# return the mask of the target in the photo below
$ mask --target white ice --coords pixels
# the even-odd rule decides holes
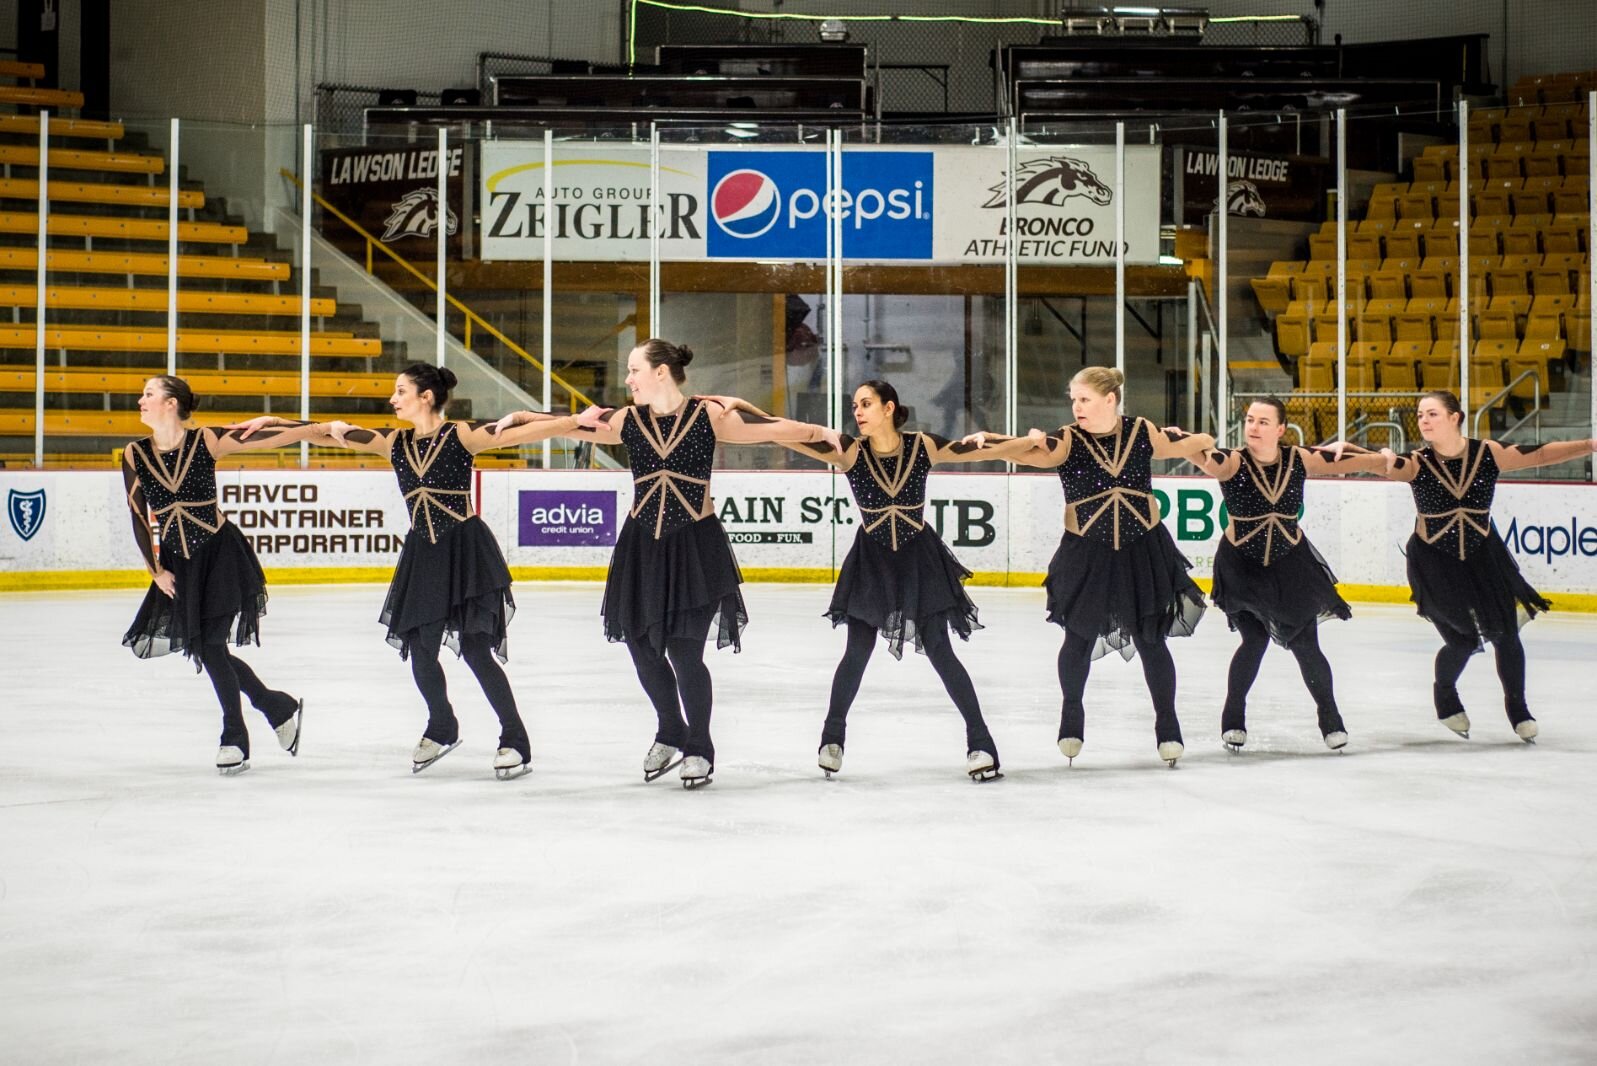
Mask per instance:
[[[8,659],[0,692],[0,1063],[917,1063],[1589,1063],[1597,1059],[1597,724],[1592,693],[1597,617],[1553,613],[1524,630],[1541,742],[1525,746],[1508,728],[1490,655],[1474,658],[1461,688],[1476,728],[1467,742],[1437,725],[1429,700],[1435,633],[1406,607],[1357,606],[1355,621],[1321,628],[1353,742],[1344,756],[1325,751],[1292,658],[1272,648],[1253,696],[1246,754],[1221,749],[1217,720],[1234,638],[1217,612],[1174,645],[1188,755],[1173,772],[1155,759],[1151,710],[1136,661],[1099,660],[1088,690],[1087,748],[1071,769],[1056,751],[1058,643],[1037,590],[972,589],[988,628],[961,646],[1001,751],[1006,778],[980,785],[965,778],[962,726],[926,660],[875,654],[853,712],[843,775],[824,781],[813,758],[841,636],[821,620],[828,586],[745,586],[752,619],[743,654],[713,653],[717,778],[705,791],[640,779],[654,724],[624,649],[599,637],[597,585],[519,585],[509,670],[533,737],[535,773],[511,783],[492,779],[495,723],[463,663],[446,662],[465,745],[420,777],[408,765],[425,717],[407,671],[375,625],[380,587],[274,588],[262,647],[241,653],[268,682],[307,697],[302,755],[291,760],[252,711],[253,769],[224,779],[211,768],[220,723],[209,684],[176,658],[140,663],[118,645],[138,598],[132,591],[0,596]]]

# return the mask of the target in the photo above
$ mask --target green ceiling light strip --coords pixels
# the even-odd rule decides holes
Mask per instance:
[[[746,12],[664,0],[633,0],[630,12],[628,48],[628,69],[636,65],[636,28],[637,8],[642,5],[674,11],[719,15],[754,20],[877,22],[1003,24],[1058,26],[1060,20],[1029,17],[999,17],[886,14],[878,15],[840,15]]]

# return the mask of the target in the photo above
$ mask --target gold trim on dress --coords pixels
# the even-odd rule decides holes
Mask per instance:
[[[457,512],[450,507],[445,497],[472,496],[471,490],[450,490],[422,485],[405,494],[404,499],[409,509],[412,528],[417,528],[424,518],[430,543],[437,544],[437,530],[433,515],[434,509],[440,510],[462,523],[473,516],[467,508],[466,513]],[[431,439],[434,441],[424,457],[417,447],[417,438],[413,430],[401,433],[401,455],[418,479],[424,479],[447,444],[444,434],[448,433],[459,436],[455,422],[445,422]]]
[[[714,514],[713,502],[709,489],[710,480],[696,478],[668,469],[662,469],[634,479],[635,502],[629,516],[637,519],[650,501],[659,496],[653,537],[658,540],[662,535],[667,491],[676,497],[685,509],[697,521]],[[648,422],[636,405],[630,409],[639,431],[663,463],[684,440],[689,430],[705,410],[701,402],[688,415],[677,415],[677,424],[668,436],[662,433],[652,408],[647,409]],[[704,488],[703,502],[696,512],[680,485],[698,485]],[[640,488],[651,482],[647,490],[640,493]],[[692,401],[684,400],[685,406]]]
[[[1114,550],[1120,550],[1122,511],[1129,512],[1147,533],[1159,523],[1157,499],[1152,492],[1117,486],[1103,492],[1078,500],[1068,501],[1065,510],[1065,529],[1077,535],[1085,535],[1107,512],[1113,520],[1112,543]],[[1131,433],[1125,433],[1126,419],[1119,420],[1109,451],[1105,450],[1095,437],[1077,423],[1069,426],[1073,433],[1083,443],[1092,459],[1112,478],[1119,478],[1129,460],[1145,419],[1131,420]],[[1081,508],[1102,500],[1083,524],[1081,518]],[[1146,508],[1146,513],[1138,509],[1139,504]],[[1153,424],[1148,423],[1150,435]]]
[[[1461,562],[1466,559],[1465,527],[1473,529],[1483,537],[1490,536],[1489,508],[1472,508],[1459,506],[1443,512],[1419,512],[1416,519],[1416,535],[1427,545],[1435,544],[1456,530],[1458,541],[1458,557]],[[1466,452],[1462,459],[1459,475],[1455,477],[1446,467],[1447,460],[1435,453],[1433,449],[1424,449],[1417,453],[1418,460],[1456,501],[1461,501],[1471,488],[1488,451],[1485,444],[1466,439]],[[1430,530],[1432,521],[1442,521],[1442,525],[1434,534]],[[1469,449],[1477,444],[1473,460],[1469,456]]]
[[[177,454],[170,469],[161,457],[162,453],[152,437],[146,439],[148,454],[136,447],[132,450],[148,474],[171,495],[176,497],[188,475],[193,461],[203,443],[201,430],[187,430],[183,441],[173,451]],[[200,501],[175,500],[163,508],[150,508],[157,522],[159,539],[163,541],[175,524],[179,537],[179,545],[186,560],[192,556],[187,539],[185,520],[212,534],[218,532],[227,519],[219,511],[216,524],[208,523],[195,512],[206,507],[216,508],[218,501],[214,496],[208,500]],[[129,500],[132,505],[131,490]]]
[[[1297,514],[1275,511],[1257,515],[1242,515],[1229,511],[1230,522],[1225,533],[1226,539],[1235,546],[1241,546],[1256,538],[1262,532],[1265,536],[1265,547],[1262,565],[1269,566],[1272,557],[1274,540],[1277,534],[1294,546],[1302,541],[1302,531],[1297,525]],[[1272,505],[1277,504],[1291,484],[1295,465],[1303,462],[1296,446],[1285,448],[1273,474],[1260,465],[1244,448],[1240,454],[1240,462],[1258,492]],[[1245,522],[1257,523],[1248,533],[1238,536],[1238,525]]]
[[[922,435],[918,433],[900,434],[899,448],[887,456],[878,457],[870,448],[868,440],[862,441],[859,446],[866,465],[866,471],[886,496],[894,502],[880,508],[873,508],[857,505],[863,516],[877,516],[863,527],[867,533],[875,532],[884,523],[888,523],[892,551],[898,551],[898,522],[906,522],[916,533],[924,529],[924,521],[919,517],[925,505],[925,499],[908,503],[896,501],[907,485],[913,469],[923,449]],[[900,464],[894,476],[888,476],[883,460],[892,455],[900,456]],[[913,438],[906,456],[904,444],[906,438]]]

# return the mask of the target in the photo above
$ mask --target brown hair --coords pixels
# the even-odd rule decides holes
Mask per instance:
[[[893,427],[897,429],[903,426],[909,417],[909,412],[900,401],[895,387],[883,380],[873,379],[862,383],[861,387],[872,389],[881,404],[892,403],[895,407],[893,418]]]
[[[1071,385],[1080,384],[1092,389],[1101,395],[1114,395],[1118,402],[1122,397],[1125,377],[1123,372],[1115,368],[1098,366],[1091,366],[1080,369],[1071,379]]]
[[[177,376],[162,374],[151,379],[159,383],[166,396],[176,400],[178,404],[178,415],[181,420],[186,420],[192,415],[196,402],[196,398],[187,382]]]
[[[1277,415],[1278,424],[1286,425],[1286,411],[1283,401],[1272,395],[1255,398],[1250,402],[1273,408]]]
[[[667,366],[674,381],[679,384],[685,381],[687,367],[695,355],[687,345],[677,345],[659,338],[651,338],[638,345],[652,367]]]
[[[419,362],[406,367],[401,373],[413,383],[418,392],[430,392],[432,396],[432,406],[435,411],[443,410],[448,401],[450,392],[458,382],[457,376],[450,369]]]
[[[1428,398],[1437,400],[1449,414],[1458,415],[1457,424],[1458,428],[1462,430],[1464,418],[1459,398],[1453,392],[1446,390],[1432,390],[1422,393],[1421,400]]]

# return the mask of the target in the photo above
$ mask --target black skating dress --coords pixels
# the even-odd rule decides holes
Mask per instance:
[[[265,577],[254,551],[239,530],[218,509],[215,462],[202,429],[188,429],[179,447],[162,453],[149,438],[133,442],[130,448],[133,479],[128,486],[128,501],[134,513],[136,528],[143,523],[146,504],[156,517],[159,533],[159,554],[146,545],[148,528],[140,539],[152,568],[157,562],[174,576],[176,597],[168,597],[152,582],[123,643],[138,657],[151,658],[175,652],[191,658],[197,671],[202,669],[201,657],[204,643],[259,644],[259,618],[266,613]]]
[[[430,437],[418,439],[413,428],[398,431],[391,442],[390,459],[412,520],[379,620],[388,629],[387,640],[406,659],[418,629],[443,621],[445,646],[460,655],[464,634],[487,634],[497,659],[507,661],[507,628],[516,608],[510,590],[512,579],[500,546],[473,509],[472,490],[474,456],[459,439],[457,423],[446,422]]]
[[[1219,483],[1230,519],[1215,557],[1211,598],[1236,628],[1235,617],[1249,613],[1264,625],[1274,641],[1285,646],[1324,618],[1350,619],[1351,609],[1336,590],[1334,573],[1299,527],[1307,471],[1300,448],[1285,446],[1274,464],[1261,464],[1245,449],[1236,450],[1241,464],[1236,474]]]
[[[938,441],[922,433],[902,433],[899,450],[889,455],[874,454],[867,440],[858,440],[856,459],[845,473],[861,515],[861,525],[842,565],[827,614],[835,626],[855,618],[879,630],[893,656],[901,659],[906,640],[924,655],[923,634],[946,626],[966,641],[973,630],[979,629],[978,612],[961,584],[972,575],[958,562],[935,529],[925,523],[926,479],[932,467],[931,453]]]
[[[718,649],[731,645],[737,650],[748,618],[740,590],[742,578],[723,525],[715,514],[709,483],[717,441],[709,412],[700,398],[688,397],[676,415],[658,416],[649,408],[627,407],[620,434],[627,448],[634,481],[634,503],[621,530],[610,562],[601,611],[606,637],[614,642],[646,643],[663,653],[667,638],[706,639],[706,619],[713,628]]]
[[[1419,467],[1410,485],[1417,508],[1416,527],[1405,548],[1412,599],[1422,617],[1454,631],[1474,636],[1483,644],[1517,631],[1529,618],[1551,606],[1524,578],[1489,517],[1500,469],[1484,441],[1466,438],[1466,452],[1456,459],[1445,459],[1427,447],[1410,454]]]
[[[1058,471],[1065,497],[1065,530],[1045,576],[1048,620],[1085,639],[1095,639],[1094,660],[1113,648],[1127,660],[1135,654],[1133,636],[1149,642],[1191,634],[1206,608],[1201,591],[1187,574],[1190,566],[1159,519],[1158,504],[1151,490],[1152,433],[1157,432],[1150,421],[1122,416],[1111,434],[1094,435],[1073,424],[1062,429],[1070,448]]]

